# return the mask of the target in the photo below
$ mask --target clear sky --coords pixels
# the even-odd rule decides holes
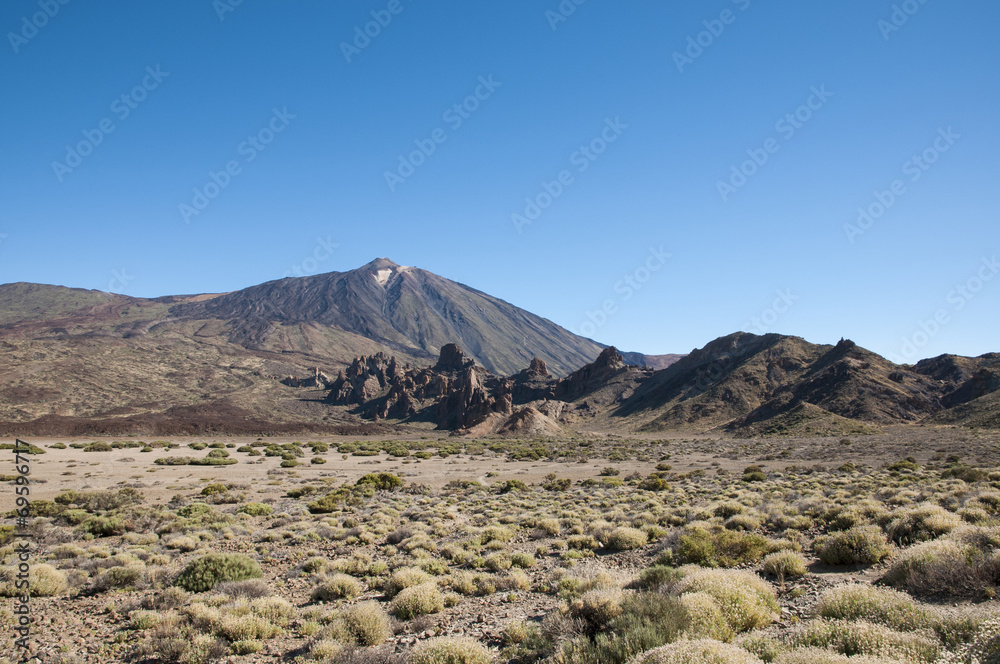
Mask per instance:
[[[90,3],[79,0],[5,0],[0,7],[0,81],[4,95],[0,171],[0,282],[27,281],[109,290],[137,296],[228,291],[292,274],[348,270],[381,255],[468,284],[607,344],[648,353],[685,352],[736,330],[793,334],[827,344],[845,336],[894,360],[913,360],[946,352],[975,355],[1000,349],[1000,268],[993,262],[998,253],[1000,5],[992,0],[705,1],[517,0],[491,3],[429,0],[299,1],[180,0],[169,2]]]

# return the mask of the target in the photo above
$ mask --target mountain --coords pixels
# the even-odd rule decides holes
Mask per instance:
[[[0,434],[83,435],[301,432],[368,433],[435,428],[481,435],[560,435],[577,430],[652,433],[665,431],[722,432],[734,435],[866,433],[885,426],[918,423],[1000,428],[1000,353],[973,358],[948,355],[899,366],[845,339],[834,345],[813,344],[799,337],[738,333],[722,337],[684,356],[649,356],[605,347],[487,294],[422,270],[380,258],[355,270],[274,281],[229,293],[142,298],[54,286],[18,283],[0,286]]]
[[[896,365],[846,340],[834,346],[816,345],[799,338],[774,334],[760,336],[738,333],[714,341],[704,348],[693,352],[644,384],[618,411],[619,416],[641,411],[657,414],[645,427],[651,430],[689,425],[705,427],[729,424],[736,428],[744,428],[772,418],[803,403],[811,404],[835,415],[878,424],[916,421],[943,408],[941,389],[936,381]]]
[[[433,359],[441,346],[458,342],[477,363],[491,371],[508,374],[522,368],[535,356],[543,358],[556,373],[567,373],[596,356],[604,347],[575,335],[545,319],[469,287],[418,268],[402,266],[381,257],[356,270],[274,281],[195,303],[179,304],[170,313],[178,318],[227,320],[229,341],[248,348],[262,347],[277,325],[317,325],[334,327],[372,340],[389,349],[411,357]]]
[[[776,434],[828,435],[876,433],[881,426],[923,422],[947,422],[997,427],[1000,399],[999,355],[976,358],[945,356],[914,366],[898,366],[846,339],[833,346],[812,344],[798,337],[737,333],[714,341],[661,370],[627,365],[615,348],[607,348],[593,361],[562,379],[549,375],[542,360],[534,359],[528,368],[510,376],[497,376],[478,366],[453,343],[444,347],[436,366],[417,370],[403,369],[389,356],[359,357],[334,381],[327,400],[371,421],[432,422],[437,428],[475,434],[551,435],[568,427],[642,432],[677,431],[722,431],[741,436]]]
[[[358,356],[387,352],[404,365],[432,365],[441,346],[455,341],[481,366],[499,374],[517,372],[535,357],[543,359],[554,374],[565,375],[595,358],[604,347],[490,295],[422,270],[380,258],[354,270],[279,280],[224,294],[181,295],[147,299],[96,291],[26,283],[0,285],[0,431],[27,431],[25,423],[37,421],[38,431],[126,430],[133,425],[166,433],[176,420],[186,419],[193,426],[218,430],[258,430],[270,421],[312,426],[341,426],[343,418],[322,405],[326,380]],[[660,357],[636,354],[635,362],[661,362]],[[304,394],[302,387],[316,389],[316,394]]]

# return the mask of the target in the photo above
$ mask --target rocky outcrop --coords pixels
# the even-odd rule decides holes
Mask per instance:
[[[317,367],[313,376],[306,378],[291,376],[287,376],[279,381],[286,386],[298,388],[312,388],[316,387],[329,388],[334,381],[321,371]]]
[[[365,404],[386,390],[405,370],[399,368],[395,358],[380,352],[374,355],[357,357],[345,371],[339,372],[337,379],[332,382],[327,401],[337,405],[356,405]]]
[[[621,372],[645,371],[634,367],[626,368],[620,355],[613,348],[602,352],[596,361],[562,380],[551,376],[544,361],[535,357],[526,369],[511,377],[497,376],[478,366],[455,344],[447,344],[441,348],[438,360],[432,367],[416,369],[400,368],[394,360],[383,353],[359,357],[331,383],[327,402],[335,405],[354,406],[354,412],[370,420],[390,419],[434,422],[439,429],[498,432],[528,430],[551,431],[553,423],[570,408],[556,395],[582,395]],[[518,421],[507,421],[516,414]]]
[[[333,382],[327,401],[335,405],[353,405],[361,416],[370,419],[389,419],[434,421],[440,429],[457,429],[475,426],[493,414],[508,415],[513,412],[511,380],[494,376],[468,358],[456,344],[446,344],[441,350],[438,362],[433,367],[420,369],[400,369],[394,359],[380,353],[370,357],[359,357]]]
[[[382,353],[357,358],[332,384],[327,401],[334,405],[354,406],[355,413],[372,420],[431,421],[443,430],[460,430],[478,435],[489,433],[508,434],[535,432],[545,435],[559,429],[559,421],[576,419],[580,414],[594,414],[594,403],[605,403],[618,397],[624,391],[633,387],[629,382],[647,374],[650,370],[625,365],[620,354],[613,348],[604,350],[594,362],[563,379],[552,377],[543,359],[534,358],[527,368],[510,377],[497,376],[477,365],[455,344],[447,344],[441,348],[438,360],[431,368],[401,369],[394,360]],[[578,407],[567,402],[582,396],[592,397]]]
[[[466,357],[462,350],[454,343],[450,343],[441,348],[439,358],[437,363],[434,367],[435,370],[440,372],[459,371],[472,367],[475,361]]]
[[[603,350],[594,362],[583,367],[572,373],[559,383],[554,395],[564,401],[572,401],[611,382],[614,378],[623,372],[633,371],[637,372],[642,370],[636,367],[626,367],[625,361],[614,346]]]

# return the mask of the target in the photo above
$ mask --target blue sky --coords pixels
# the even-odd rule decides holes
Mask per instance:
[[[5,96],[0,177],[0,282],[29,281],[115,291],[137,296],[228,291],[291,274],[349,270],[381,255],[471,285],[608,344],[649,353],[686,352],[732,331],[781,332],[829,344],[844,336],[895,360],[999,351],[1000,277],[997,273],[1000,44],[995,37],[1000,5],[984,0],[814,3],[717,0],[697,3],[567,1],[485,3],[382,0],[360,2],[192,0],[164,3],[85,3],[78,0],[9,0],[0,7],[0,74]]]

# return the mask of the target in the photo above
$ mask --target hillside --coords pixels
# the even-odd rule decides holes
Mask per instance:
[[[918,368],[898,366],[846,339],[833,346],[812,344],[798,337],[737,333],[714,341],[661,371],[627,365],[615,348],[604,349],[597,359],[562,379],[549,375],[543,361],[535,358],[527,369],[509,376],[497,376],[477,365],[453,344],[443,347],[436,366],[417,370],[403,369],[395,359],[384,355],[358,358],[334,381],[327,400],[371,421],[432,422],[439,428],[474,434],[551,434],[562,429],[655,432],[671,431],[726,432],[740,436],[782,434],[833,435],[877,433],[882,426],[936,421],[996,427],[1000,381],[993,371],[995,357],[941,359]]]

